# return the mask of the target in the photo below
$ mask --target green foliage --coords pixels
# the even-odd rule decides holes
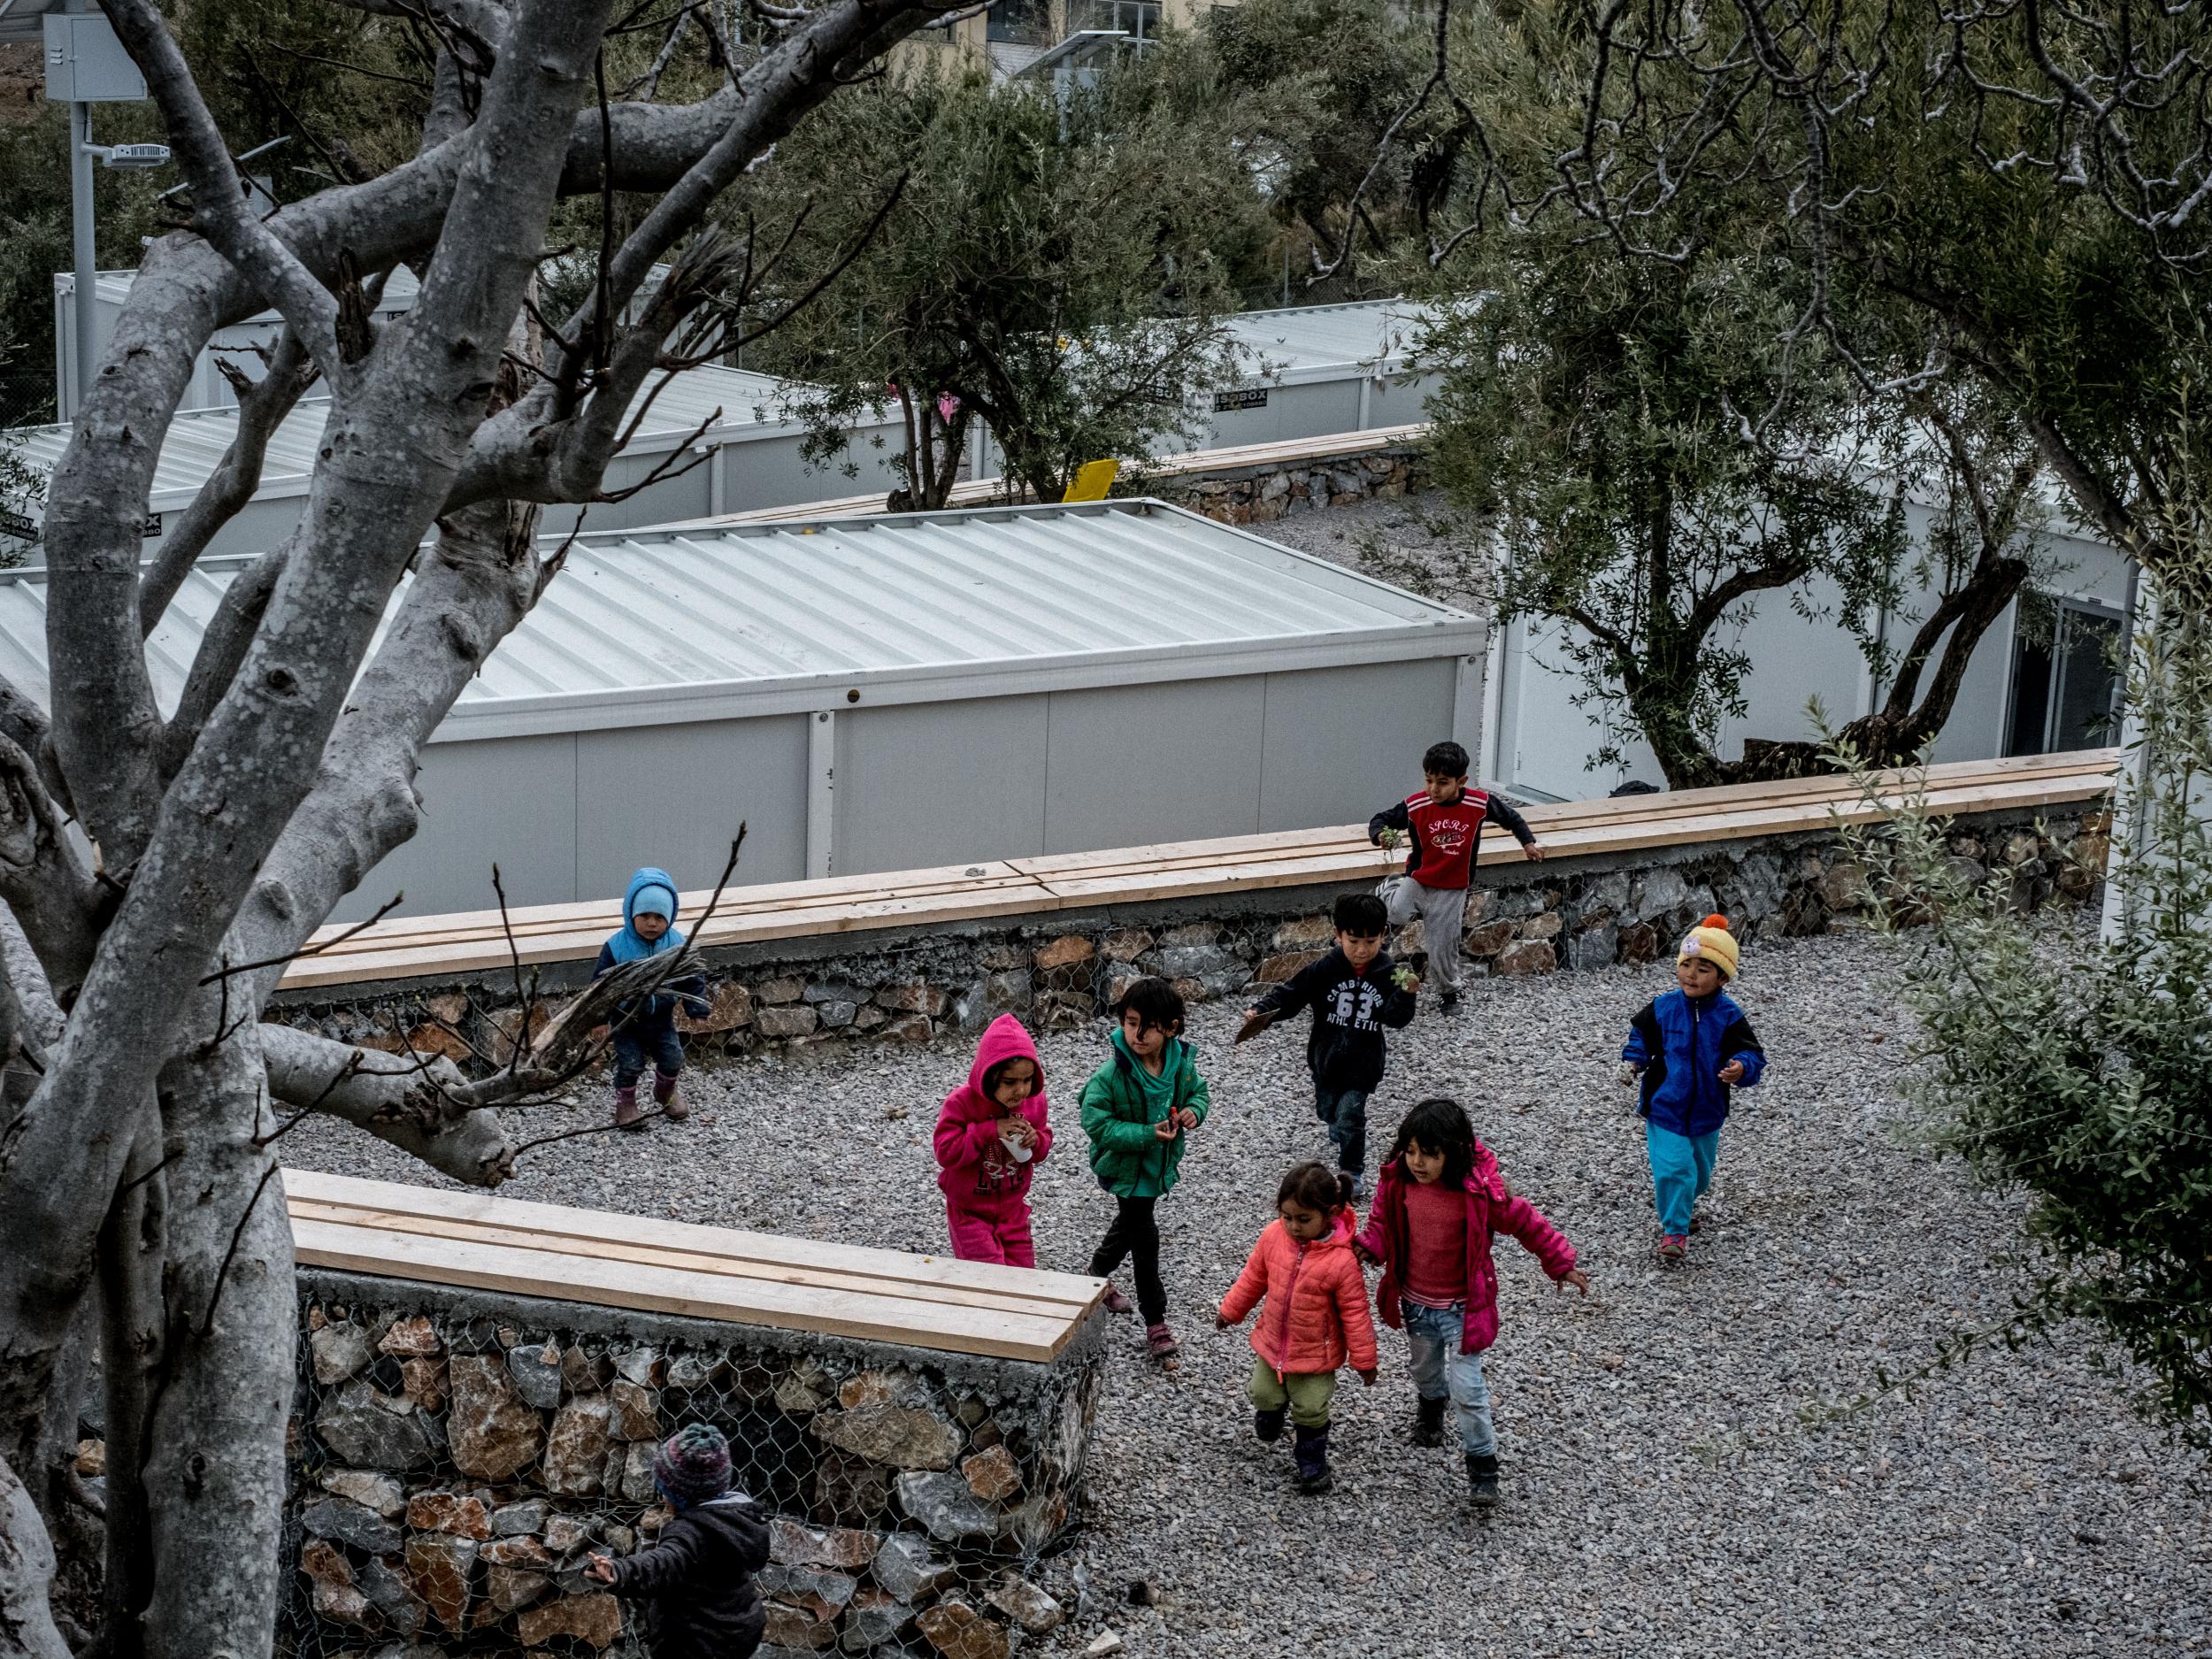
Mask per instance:
[[[1549,224],[1482,242],[1453,276],[1468,291],[1423,342],[1422,355],[1445,376],[1432,406],[1437,473],[1465,509],[1490,519],[1502,543],[1498,616],[1559,619],[1564,653],[1584,679],[1586,701],[1632,723],[1678,788],[1724,780],[1713,749],[1722,718],[1742,714],[1751,663],[1734,638],[1762,595],[1809,613],[1830,604],[1861,634],[1893,585],[1906,549],[1901,503],[1865,480],[1881,444],[1846,375],[1818,360],[1819,342],[1780,343],[1800,297],[1786,264],[1706,250],[1685,263],[1623,261],[1568,224]]]
[[[2138,1367],[2145,1406],[2197,1446],[2212,1448],[2212,514],[2194,479],[2182,478],[2162,534],[2170,552],[2138,643],[2128,695],[2136,728],[2123,780],[2109,873],[2123,898],[2117,933],[2097,943],[2039,937],[2016,915],[2005,877],[1976,886],[1947,849],[1942,826],[1913,810],[1860,849],[1877,891],[1887,896],[1907,1001],[1921,1022],[1912,1091],[1928,1111],[1937,1141],[1990,1185],[2031,1195],[2030,1230],[2051,1266],[2017,1310],[2009,1339],[2051,1334],[2068,1320],[2087,1321]],[[2079,848],[2093,874],[2101,847]],[[1929,921],[1924,930],[1895,931],[1899,920]],[[1882,784],[1862,771],[1863,787],[1878,795]]]
[[[1076,466],[1099,457],[1143,457],[1156,442],[1195,438],[1205,392],[1236,377],[1237,359],[1223,323],[1234,301],[1219,248],[1264,223],[1251,159],[1252,137],[1231,100],[1194,117],[1194,90],[1163,85],[1162,72],[1142,65],[1118,71],[1057,107],[1047,90],[956,73],[886,81],[829,102],[783,143],[732,208],[768,250],[789,242],[744,321],[753,328],[837,274],[828,292],[784,321],[745,362],[816,386],[803,403],[818,455],[833,453],[849,430],[888,399],[905,412],[908,441],[897,461],[912,506],[941,503],[973,418],[986,420],[1014,479],[1040,498],[1056,499]]]
[[[1418,120],[1380,159],[1382,171],[1369,183],[1384,137],[1430,73],[1431,24],[1388,0],[1248,0],[1217,11],[1201,35],[1171,43],[1171,51],[1210,53],[1223,88],[1249,99],[1258,130],[1270,148],[1268,173],[1276,209],[1288,222],[1290,304],[1363,296],[1363,274],[1387,285],[1393,278],[1386,258],[1369,272],[1360,255],[1385,255],[1425,209],[1448,196],[1464,135],[1433,119]],[[1313,250],[1328,257],[1344,239],[1355,193],[1361,193],[1363,222],[1345,272],[1320,284],[1311,280]],[[1252,281],[1249,303],[1280,303],[1279,267],[1272,265]]]

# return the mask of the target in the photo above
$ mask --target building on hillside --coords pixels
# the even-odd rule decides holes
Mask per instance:
[[[1028,70],[1054,48],[1079,35],[1122,37],[1117,44],[1140,51],[1164,29],[1194,27],[1210,13],[1236,0],[1000,0],[980,14],[963,16],[949,26],[921,30],[900,49],[895,62],[907,68],[962,60],[988,65],[995,79],[1009,79]]]
[[[712,885],[740,819],[750,826],[740,880],[756,883],[1339,825],[1401,795],[1423,748],[1447,733],[1474,741],[1483,627],[1478,618],[1156,501],[1127,501],[712,528],[583,534],[532,614],[484,664],[421,755],[422,827],[335,914],[358,920],[403,888],[406,915],[488,908],[493,861],[514,904],[560,902],[614,894],[641,862],[665,866],[687,890]],[[172,708],[213,611],[245,559],[204,560],[147,644],[158,700]],[[34,700],[45,697],[44,570],[0,570],[0,672]]]
[[[677,373],[657,395],[626,447],[609,466],[603,487],[609,494],[636,488],[626,500],[592,504],[584,516],[590,527],[617,529],[807,502],[860,491],[886,495],[898,480],[891,465],[902,436],[895,417],[887,415],[849,434],[841,457],[822,465],[801,453],[808,427],[787,406],[787,382],[750,373],[710,365]],[[299,521],[330,406],[326,397],[302,401],[279,426],[267,446],[261,483],[250,500],[214,538],[210,553],[252,555],[270,549]],[[232,406],[183,412],[173,419],[157,466],[144,526],[145,553],[150,557],[220,463],[236,434],[239,416]],[[37,480],[50,477],[70,441],[71,427],[62,425],[18,430],[19,457]],[[577,508],[548,507],[541,522],[547,531],[566,531],[576,523]],[[36,520],[37,502],[14,507],[14,516]]]

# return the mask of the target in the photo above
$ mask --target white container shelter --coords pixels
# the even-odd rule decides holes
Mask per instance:
[[[227,380],[215,366],[219,357],[257,381],[265,371],[254,346],[273,347],[281,332],[281,318],[271,309],[218,330],[195,362],[192,377],[178,406],[181,410],[234,408],[236,397]],[[59,272],[53,275],[55,319],[57,408],[65,411],[75,407],[74,273]],[[128,268],[96,273],[93,362],[103,360],[137,272]],[[412,308],[419,285],[413,273],[402,265],[388,273],[374,313],[379,321],[389,320]]]
[[[1937,762],[1966,761],[2108,746],[2117,741],[2117,652],[2128,602],[2129,566],[2110,543],[2055,524],[2037,539],[2041,573],[2032,587],[2032,616],[2016,598],[1978,641],[1931,757]],[[1497,633],[1487,666],[1481,774],[1536,799],[1571,800],[1602,795],[1629,780],[1665,787],[1655,757],[1633,730],[1617,733],[1619,760],[1600,766],[1595,759],[1607,737],[1565,651],[1558,622],[1520,617]],[[1839,596],[1816,591],[1812,616],[1800,613],[1779,591],[1762,595],[1716,630],[1715,640],[1746,655],[1751,663],[1745,714],[1723,722],[1715,749],[1723,761],[1740,758],[1746,736],[1807,741],[1818,736],[1807,705],[1816,697],[1832,728],[1874,710],[1886,695],[1839,615]],[[1899,612],[1879,618],[1879,635],[1893,651],[1904,649],[1935,601],[1924,591]],[[1907,500],[1908,533],[1924,547],[1930,511],[1926,502]]]
[[[1425,419],[1424,404],[1440,377],[1414,372],[1411,349],[1432,316],[1428,308],[1398,299],[1242,313],[1231,320],[1230,333],[1244,353],[1246,386],[1215,396],[1210,434],[1202,447],[1218,448],[1296,440],[1411,424]]]
[[[422,755],[423,826],[337,912],[357,920],[403,888],[403,915],[488,908],[495,860],[511,903],[557,902],[614,895],[640,864],[666,866],[687,889],[711,886],[741,818],[750,825],[740,879],[754,883],[1359,822],[1416,783],[1423,749],[1448,735],[1472,745],[1480,702],[1479,619],[1156,501],[582,534],[535,610],[470,684]],[[158,697],[172,705],[220,595],[244,560],[204,561],[148,644]],[[43,569],[0,571],[0,669],[35,699],[46,695]]]
[[[850,434],[841,463],[810,465],[801,454],[806,426],[787,407],[787,382],[757,373],[710,365],[680,373],[657,396],[627,448],[609,467],[604,485],[610,493],[637,485],[659,467],[665,474],[627,501],[592,505],[585,518],[588,526],[614,529],[804,503],[830,495],[889,490],[897,480],[890,465],[898,437],[896,425],[864,426]],[[280,426],[268,445],[260,488],[213,540],[210,554],[257,554],[274,545],[299,521],[330,406],[326,398],[304,398]],[[144,550],[150,557],[214,470],[235,437],[239,416],[233,407],[181,413],[171,422],[150,494]],[[19,457],[38,475],[50,475],[69,442],[70,426],[58,425],[18,431]],[[575,508],[547,508],[544,529],[565,532],[575,524]]]

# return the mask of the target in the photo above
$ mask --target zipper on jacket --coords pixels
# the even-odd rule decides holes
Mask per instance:
[[[1295,1287],[1302,1271],[1304,1256],[1309,1247],[1299,1242],[1292,1267],[1288,1284],[1283,1299],[1280,1340],[1279,1344],[1279,1356],[1287,1358],[1292,1305],[1294,1301]],[[1284,1380],[1288,1373],[1279,1362],[1275,1368],[1279,1381]]]

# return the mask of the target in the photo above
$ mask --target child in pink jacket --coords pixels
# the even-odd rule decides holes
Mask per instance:
[[[1380,1173],[1368,1225],[1355,1246],[1363,1257],[1383,1266],[1376,1302],[1386,1324],[1407,1332],[1419,1405],[1413,1436],[1416,1445],[1440,1446],[1445,1405],[1455,1402],[1472,1502],[1478,1509],[1492,1509],[1499,1500],[1498,1464],[1490,1401],[1480,1357],[1499,1334],[1496,1272],[1490,1245],[1495,1232],[1509,1232],[1538,1257],[1548,1275],[1587,1294],[1589,1280],[1577,1266],[1575,1249],[1545,1217],[1506,1185],[1494,1156],[1476,1138],[1464,1110],[1454,1101],[1430,1098],[1409,1111]]]
[[[1278,1217],[1265,1228],[1217,1314],[1217,1329],[1240,1324],[1264,1294],[1264,1305],[1250,1336],[1256,1360],[1247,1393],[1256,1409],[1255,1432],[1263,1443],[1279,1439],[1286,1413],[1296,1427],[1294,1455],[1298,1490],[1310,1495],[1327,1492],[1333,1484],[1327,1460],[1330,1414],[1338,1371],[1348,1360],[1366,1386],[1374,1386],[1378,1365],[1375,1333],[1367,1309],[1364,1279],[1352,1248],[1351,1177],[1313,1161],[1290,1170],[1278,1192]]]
[[[1015,1016],[1001,1015],[984,1032],[967,1082],[945,1099],[933,1140],[955,1257],[1033,1269],[1035,1262],[1027,1197],[1035,1167],[1048,1153],[1052,1143],[1041,1067],[1031,1036]]]

